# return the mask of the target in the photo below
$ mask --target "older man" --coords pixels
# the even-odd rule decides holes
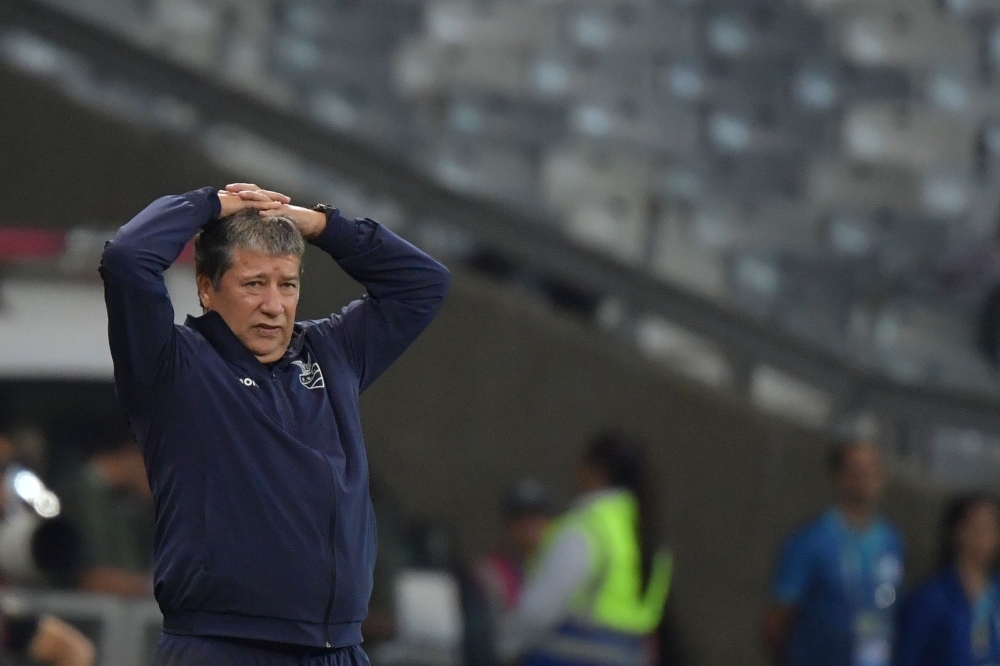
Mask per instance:
[[[441,264],[370,219],[350,220],[326,205],[310,209],[292,206],[288,197],[247,184],[233,184],[220,192],[210,188],[158,199],[121,229],[103,252],[102,267],[117,391],[143,453],[156,508],[154,593],[164,614],[164,632],[157,646],[155,663],[163,665],[308,663],[329,666],[368,662],[359,646],[370,593],[376,544],[365,451],[359,415],[359,395],[393,362],[432,320],[448,291],[449,273]],[[306,240],[325,251],[368,293],[329,318],[295,323],[302,257]],[[198,293],[205,314],[177,326],[162,274],[194,236]]]

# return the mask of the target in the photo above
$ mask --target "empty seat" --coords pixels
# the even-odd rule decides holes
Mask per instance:
[[[526,100],[507,99],[489,95],[453,95],[445,98],[427,102],[419,106],[416,115],[423,121],[453,135],[532,147],[543,147],[561,140],[565,134],[565,110],[560,106]]]
[[[918,108],[911,106],[902,108],[889,104],[870,104],[853,107],[845,115],[843,126],[844,153],[860,161],[886,163],[919,169],[946,165],[959,167],[972,164],[975,146],[975,128],[942,111]]]
[[[621,53],[597,53],[580,49],[548,47],[533,55],[527,70],[533,95],[541,99],[564,99],[612,100],[624,97],[641,98],[650,96],[655,88],[655,79],[658,68],[652,57],[636,58],[633,54]]]
[[[715,300],[723,300],[727,294],[725,265],[718,244],[712,246],[697,238],[692,221],[695,212],[689,204],[662,198],[651,221],[652,227],[649,270],[657,276]]]
[[[569,116],[570,129],[579,136],[598,145],[613,146],[678,155],[690,155],[697,151],[700,134],[700,120],[697,110],[686,105],[657,103],[624,99],[615,104],[607,103],[579,102],[570,109]]]
[[[426,3],[424,10],[424,24],[427,38],[432,42],[451,45],[492,46],[520,46],[524,47],[552,42],[558,38],[560,25],[558,7],[541,3],[496,3],[488,5],[450,0],[432,0]]]
[[[919,202],[919,179],[913,171],[895,166],[858,164],[836,159],[816,160],[809,168],[808,179],[808,194],[811,201],[821,210],[865,209],[872,210],[883,208],[906,210],[915,210]]]
[[[649,240],[649,192],[639,192],[630,187],[618,193],[596,193],[588,192],[570,204],[564,215],[564,227],[569,236],[575,240],[612,255],[629,264],[638,265],[644,262]]]
[[[885,10],[890,10],[900,8],[906,9],[916,4],[921,3],[930,7],[933,0],[803,0],[804,6],[812,12],[831,14],[848,12],[863,9],[875,8]]]
[[[649,160],[620,151],[601,151],[579,146],[553,148],[544,155],[540,168],[541,189],[545,202],[554,209],[560,211],[568,210],[579,199],[587,193],[601,197],[623,196],[631,198],[644,196],[649,191],[653,170]]]
[[[705,43],[710,51],[716,55],[731,59],[750,59],[771,58],[783,54],[807,53],[815,50],[815,45],[823,36],[822,26],[813,16],[796,10],[793,5],[776,6],[772,3],[736,3],[733,7],[711,12],[705,21],[704,35]]]
[[[465,141],[445,140],[422,152],[423,165],[435,179],[443,185],[457,191],[481,195],[518,206],[530,206],[536,202],[536,166],[529,152],[505,145],[487,144],[481,141]]]
[[[869,7],[856,10],[837,23],[840,48],[847,61],[862,66],[897,66],[918,69],[945,65],[970,68],[975,66],[976,56],[974,43],[964,28],[959,24],[948,20],[921,3],[912,3],[906,6],[884,9]]]
[[[526,53],[516,48],[491,45],[446,45],[418,39],[408,42],[397,52],[393,77],[398,93],[410,96],[423,95],[450,89],[474,90],[510,96],[522,96],[526,91]]]
[[[698,44],[697,23],[692,15],[675,10],[666,5],[595,2],[574,3],[566,8],[565,28],[570,44],[597,51],[636,53],[657,51],[684,52],[694,52]]]

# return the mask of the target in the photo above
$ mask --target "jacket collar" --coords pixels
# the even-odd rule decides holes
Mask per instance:
[[[184,325],[200,333],[224,359],[249,373],[260,373],[268,370],[239,339],[217,312],[209,311],[198,317],[188,315]],[[290,343],[282,358],[270,366],[280,371],[285,369],[301,350],[303,342],[302,329],[297,322],[294,327]]]

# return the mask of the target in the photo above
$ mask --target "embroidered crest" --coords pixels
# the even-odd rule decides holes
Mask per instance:
[[[301,372],[299,379],[301,384],[309,389],[314,389],[325,388],[325,383],[319,364],[312,361],[311,357],[307,356],[306,361],[293,361],[293,364],[300,368]]]

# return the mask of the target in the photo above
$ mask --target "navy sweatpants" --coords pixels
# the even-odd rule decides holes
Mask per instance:
[[[152,666],[371,666],[368,657],[360,645],[328,650],[313,649],[275,644],[254,643],[220,638],[187,636],[161,633],[155,648]]]

